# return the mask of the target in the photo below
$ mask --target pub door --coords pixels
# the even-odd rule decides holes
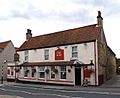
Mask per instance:
[[[81,85],[81,67],[75,67],[75,85]]]

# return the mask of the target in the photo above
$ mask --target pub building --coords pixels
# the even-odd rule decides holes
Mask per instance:
[[[8,64],[8,72],[7,76],[8,80],[10,79],[14,79],[20,81],[25,81],[36,82],[54,84],[76,85],[88,85],[97,86],[103,83],[109,79],[112,78],[113,74],[115,74],[115,69],[113,66],[115,63],[115,55],[114,53],[107,44],[103,28],[103,19],[100,11],[98,11],[97,22],[97,24],[93,24],[77,28],[56,32],[54,33],[37,36],[32,37],[32,31],[29,29],[27,29],[26,38],[26,40],[20,47],[17,51],[17,53],[19,56],[19,60],[14,62],[13,64]]]

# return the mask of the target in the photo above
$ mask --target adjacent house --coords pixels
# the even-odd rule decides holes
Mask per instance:
[[[13,67],[8,66],[8,71],[9,69],[10,73],[8,73],[8,79],[13,78],[17,79],[20,81],[30,81],[35,82],[52,83],[57,84],[78,85],[83,85],[87,80],[87,84],[97,86],[103,83],[113,76],[114,73],[115,75],[115,70],[113,66],[116,62],[115,59],[115,55],[114,53],[107,44],[103,28],[103,19],[100,11],[98,11],[97,22],[97,24],[93,24],[77,28],[56,32],[54,33],[37,36],[32,37],[32,33],[30,29],[27,30],[26,36],[26,40],[20,47],[17,52],[19,55],[19,62],[17,62],[15,68],[16,68],[16,72],[14,72]],[[13,74],[11,76],[11,73],[15,73]]]
[[[6,74],[7,70],[7,62],[13,62],[14,61],[14,57],[15,49],[13,44],[12,41],[8,40],[10,41],[0,42],[0,81],[2,78],[2,76],[5,80],[7,76],[7,72]]]
[[[119,76],[120,74],[120,58],[116,59],[116,72]]]

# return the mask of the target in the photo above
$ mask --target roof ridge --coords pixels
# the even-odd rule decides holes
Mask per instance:
[[[4,41],[0,42],[0,44],[3,43],[11,42],[11,40],[7,40],[9,41]]]
[[[0,42],[0,48],[3,48],[3,50],[10,41],[11,43],[11,40],[7,40],[9,41]]]
[[[48,34],[41,35],[32,37],[27,41],[24,42],[20,47],[18,51],[28,50],[30,49],[45,48],[58,46],[72,44],[78,43],[89,42],[97,39],[97,36],[99,32],[99,28],[95,26],[98,24],[91,24],[93,25],[89,25],[76,28],[65,30],[52,33]]]
[[[92,25],[81,26],[83,27],[78,27],[70,29],[69,29],[58,31],[51,33],[44,34],[32,37],[32,38],[36,38],[37,37],[50,35],[55,34],[62,33],[67,31],[74,30],[82,28],[84,28],[92,26],[96,26],[98,24],[90,24]]]

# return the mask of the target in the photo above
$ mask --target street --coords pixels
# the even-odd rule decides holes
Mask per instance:
[[[87,87],[85,91],[85,89],[77,90],[69,90],[49,88],[42,88],[38,86],[34,86],[34,87],[29,84],[30,85],[19,84],[21,85],[4,85],[0,86],[0,95],[6,95],[19,96],[21,98],[120,98],[120,89],[118,88],[110,88],[112,89],[106,88],[99,88],[99,89],[92,87],[94,88],[88,88],[87,90]]]

